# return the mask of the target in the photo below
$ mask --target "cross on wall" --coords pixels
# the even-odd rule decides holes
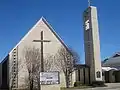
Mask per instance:
[[[48,42],[52,42],[49,40],[44,40],[43,37],[43,31],[41,31],[41,35],[39,36],[41,36],[40,40],[33,40],[33,42],[40,42],[41,44],[41,72],[44,72],[44,63],[43,50],[44,46],[43,43]]]

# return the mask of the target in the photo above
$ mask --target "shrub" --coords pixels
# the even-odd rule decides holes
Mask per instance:
[[[75,82],[74,83],[74,87],[77,87],[82,85],[83,84],[79,81]]]
[[[92,86],[97,87],[104,87],[105,86],[105,82],[103,81],[93,81],[92,84]]]

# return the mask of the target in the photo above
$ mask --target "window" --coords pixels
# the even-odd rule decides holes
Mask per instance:
[[[99,71],[96,72],[97,78],[101,78],[101,72]]]
[[[103,74],[106,72],[102,72],[102,76],[106,76]]]
[[[85,23],[85,30],[88,30],[90,28],[89,25],[89,21],[88,19]]]

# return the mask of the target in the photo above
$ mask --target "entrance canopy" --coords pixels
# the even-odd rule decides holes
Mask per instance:
[[[106,71],[115,70],[119,70],[119,69],[112,67],[102,67],[102,71]]]

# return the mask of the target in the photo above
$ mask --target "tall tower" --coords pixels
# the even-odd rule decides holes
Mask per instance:
[[[85,55],[85,60],[86,66],[87,64],[90,68],[90,80],[92,84],[92,81],[102,81],[102,75],[101,64],[100,51],[100,47],[99,32],[98,25],[97,12],[97,8],[93,6],[89,6],[84,12],[83,14],[84,22],[84,39]]]

